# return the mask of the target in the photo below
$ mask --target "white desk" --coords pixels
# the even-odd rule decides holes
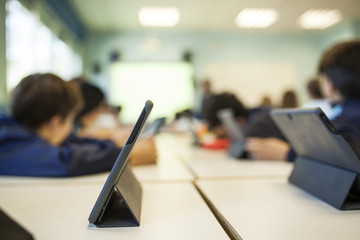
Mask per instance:
[[[119,228],[108,228],[102,229],[94,227],[89,227],[87,219],[102,187],[98,184],[83,184],[44,186],[37,185],[17,186],[13,185],[0,187],[0,207],[19,223],[32,233],[37,240],[76,239],[80,240],[103,239],[167,239],[212,239],[216,240],[223,239],[229,239],[196,190],[191,183],[148,183],[143,185],[143,192],[141,222],[141,227]]]
[[[182,156],[185,162],[193,171],[197,178],[201,179],[206,178],[240,177],[288,177],[293,169],[293,164],[288,162],[275,161],[243,160],[230,158],[224,150],[212,150],[193,147],[186,147],[182,152]]]
[[[264,179],[260,180],[248,179],[240,180],[198,180],[197,183],[200,188],[240,235],[245,240],[290,240],[309,240],[313,239],[340,240],[338,239],[355,240],[360,239],[360,211],[340,211],[296,187],[288,183],[286,179]]]
[[[172,134],[158,134],[155,139],[156,143],[158,156],[158,160],[156,165],[149,165],[137,166],[133,168],[135,174],[138,180],[142,182],[149,181],[190,181],[194,179],[193,175],[189,172],[179,159],[181,158],[177,153],[179,145],[177,144],[180,142],[176,135]]]

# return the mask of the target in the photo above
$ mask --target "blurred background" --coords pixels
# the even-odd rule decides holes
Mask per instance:
[[[146,99],[154,100],[155,107],[151,117],[155,118],[160,116],[173,117],[175,113],[189,108],[195,110],[199,109],[202,95],[199,83],[205,80],[209,80],[213,92],[231,91],[236,94],[247,107],[256,107],[265,96],[275,105],[280,104],[282,94],[288,90],[295,90],[300,103],[307,101],[306,84],[310,78],[316,75],[318,61],[324,49],[342,40],[360,38],[360,0],[304,0],[300,1],[288,0],[196,0],[55,0],[0,0],[0,105],[6,109],[10,92],[22,78],[29,74],[39,72],[52,72],[67,80],[79,76],[84,76],[103,90],[111,104],[122,106],[121,119],[125,122],[131,122],[136,118]]]

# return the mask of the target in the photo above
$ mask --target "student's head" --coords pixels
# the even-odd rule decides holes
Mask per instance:
[[[47,73],[45,74],[35,74],[25,77],[12,92],[11,107],[11,113],[15,120],[27,128],[36,132],[51,143],[55,145],[61,143],[64,139],[71,131],[74,117],[76,113],[80,108],[82,104],[82,98],[79,89],[75,84],[68,82],[53,74]]]
[[[321,91],[320,82],[318,79],[319,78],[313,78],[311,79],[310,79],[307,85],[307,92],[310,98],[313,99],[322,99],[323,97],[323,95]]]
[[[200,87],[202,91],[204,94],[208,94],[211,93],[211,84],[209,79],[206,79],[200,82]]]
[[[79,112],[76,117],[76,122],[77,122],[82,126],[88,126],[92,125],[99,115],[100,114],[102,113],[104,109],[107,105],[106,104],[105,97],[101,89],[96,86],[85,81],[81,82],[74,81],[79,85],[84,100],[84,104],[82,108]]]
[[[325,96],[331,98],[336,94],[340,97],[346,98],[353,97],[360,97],[360,40],[353,40],[340,43],[333,46],[326,51],[324,53],[319,63],[318,72],[322,81],[322,86],[323,92]]]
[[[290,90],[284,92],[281,105],[282,108],[294,108],[298,106],[297,99],[297,97],[294,91]]]
[[[226,132],[219,119],[217,115],[217,112],[222,109],[232,109],[235,118],[240,122],[246,120],[247,116],[247,110],[238,98],[234,94],[230,93],[222,93],[220,94],[216,94],[210,97],[209,101],[204,111],[204,118],[208,125],[209,129],[215,132],[219,136],[223,136]]]
[[[272,103],[271,102],[271,98],[268,96],[263,96],[263,98],[261,100],[260,106],[263,107],[271,107]]]

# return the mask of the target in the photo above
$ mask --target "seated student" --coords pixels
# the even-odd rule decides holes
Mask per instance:
[[[323,92],[325,97],[331,101],[333,106],[331,112],[328,116],[338,131],[350,145],[360,159],[360,67],[360,40],[353,40],[340,43],[333,46],[324,53],[319,64],[318,71]],[[290,145],[284,141],[276,138],[248,138],[246,148],[252,158],[257,159],[262,159],[293,160],[295,155],[290,149]]]
[[[305,108],[311,108],[320,107],[325,114],[328,115],[331,113],[331,106],[330,102],[326,97],[325,99],[321,90],[320,82],[318,78],[313,78],[311,79],[310,79],[306,86],[307,93],[309,98],[309,100],[300,107]]]
[[[282,100],[280,107],[283,108],[293,108],[298,107],[298,102],[296,94],[293,90],[288,90],[283,93]]]
[[[209,79],[203,79],[199,84],[201,90],[202,96],[200,108],[200,114],[201,114],[200,118],[203,119],[204,117],[204,110],[206,107],[210,98],[215,94],[212,89],[211,83]]]
[[[277,142],[278,139],[282,142],[285,142],[284,146],[288,147],[287,140],[283,134],[272,119],[269,114],[272,108],[268,107],[270,108],[265,108],[256,115],[252,120],[247,122],[247,123],[244,127],[244,132],[247,137],[248,141],[250,141],[253,139],[260,138],[264,139],[268,138],[275,139],[272,141]],[[298,106],[298,102],[296,94],[293,90],[288,90],[283,93],[281,101],[279,108],[294,108]],[[274,159],[277,159],[278,157],[283,158],[283,156],[274,155]],[[251,152],[247,154],[247,157],[251,158],[252,154]],[[269,150],[271,151],[271,147]]]
[[[25,77],[18,85],[13,92],[11,102],[11,116],[0,115],[0,174],[6,175],[59,177],[74,176],[101,172],[110,170],[121,149],[111,141],[102,141],[91,139],[78,138],[74,136],[67,137],[72,130],[74,117],[83,104],[81,94],[76,85],[65,81],[54,74],[36,74]]]
[[[233,113],[235,118],[236,118],[240,125],[245,123],[248,115],[248,111],[239,99],[233,94],[228,92],[223,92],[225,93],[215,94],[210,97],[206,106],[203,113],[204,119],[208,127],[208,130],[214,132],[217,137],[222,138],[227,136],[226,128],[222,126],[221,122],[217,115],[217,112],[222,109],[227,109],[227,108],[231,109]]]
[[[229,93],[215,94],[209,101],[208,107],[205,112],[205,119],[211,131],[212,131],[219,137],[225,137],[228,135],[226,129],[222,125],[217,115],[217,112],[222,109],[230,108],[233,112],[236,119],[243,130],[247,138],[251,137],[256,138],[264,138],[271,137],[280,141],[286,141],[285,137],[283,135],[276,125],[272,120],[269,114],[270,108],[264,108],[259,111],[255,116],[251,116],[252,120],[249,120],[248,110],[244,107],[242,103],[237,99],[235,95]]]
[[[264,95],[261,100],[260,104],[258,106],[251,108],[248,109],[248,113],[247,122],[251,122],[255,119],[257,118],[258,114],[260,114],[267,111],[272,108],[271,98],[269,96],[265,95]]]
[[[88,137],[98,139],[108,139],[113,141],[120,147],[124,145],[132,129],[132,126],[121,126],[121,125],[114,115],[109,112],[109,108],[104,95],[100,88],[84,80],[80,81],[76,78],[74,81],[79,85],[84,101],[83,108],[80,110],[75,119],[75,125],[77,125],[76,134],[82,137]],[[153,138],[139,138],[132,151],[130,157],[130,161],[132,165],[149,164],[156,163],[157,157],[157,150]]]

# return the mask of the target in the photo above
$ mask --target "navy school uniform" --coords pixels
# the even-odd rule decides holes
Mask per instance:
[[[40,137],[34,132],[24,127],[18,123],[11,117],[4,115],[0,115],[0,175],[7,175],[28,176],[51,177],[62,177],[75,176],[110,171],[121,149],[116,146],[112,141],[91,139],[87,138],[79,138],[74,135],[70,135],[60,146],[56,146],[50,145],[47,141]]]
[[[328,117],[332,120],[333,124],[338,131],[340,135],[342,135],[347,142],[360,160],[360,98],[347,98],[344,102],[337,105],[333,107],[335,115]]]

